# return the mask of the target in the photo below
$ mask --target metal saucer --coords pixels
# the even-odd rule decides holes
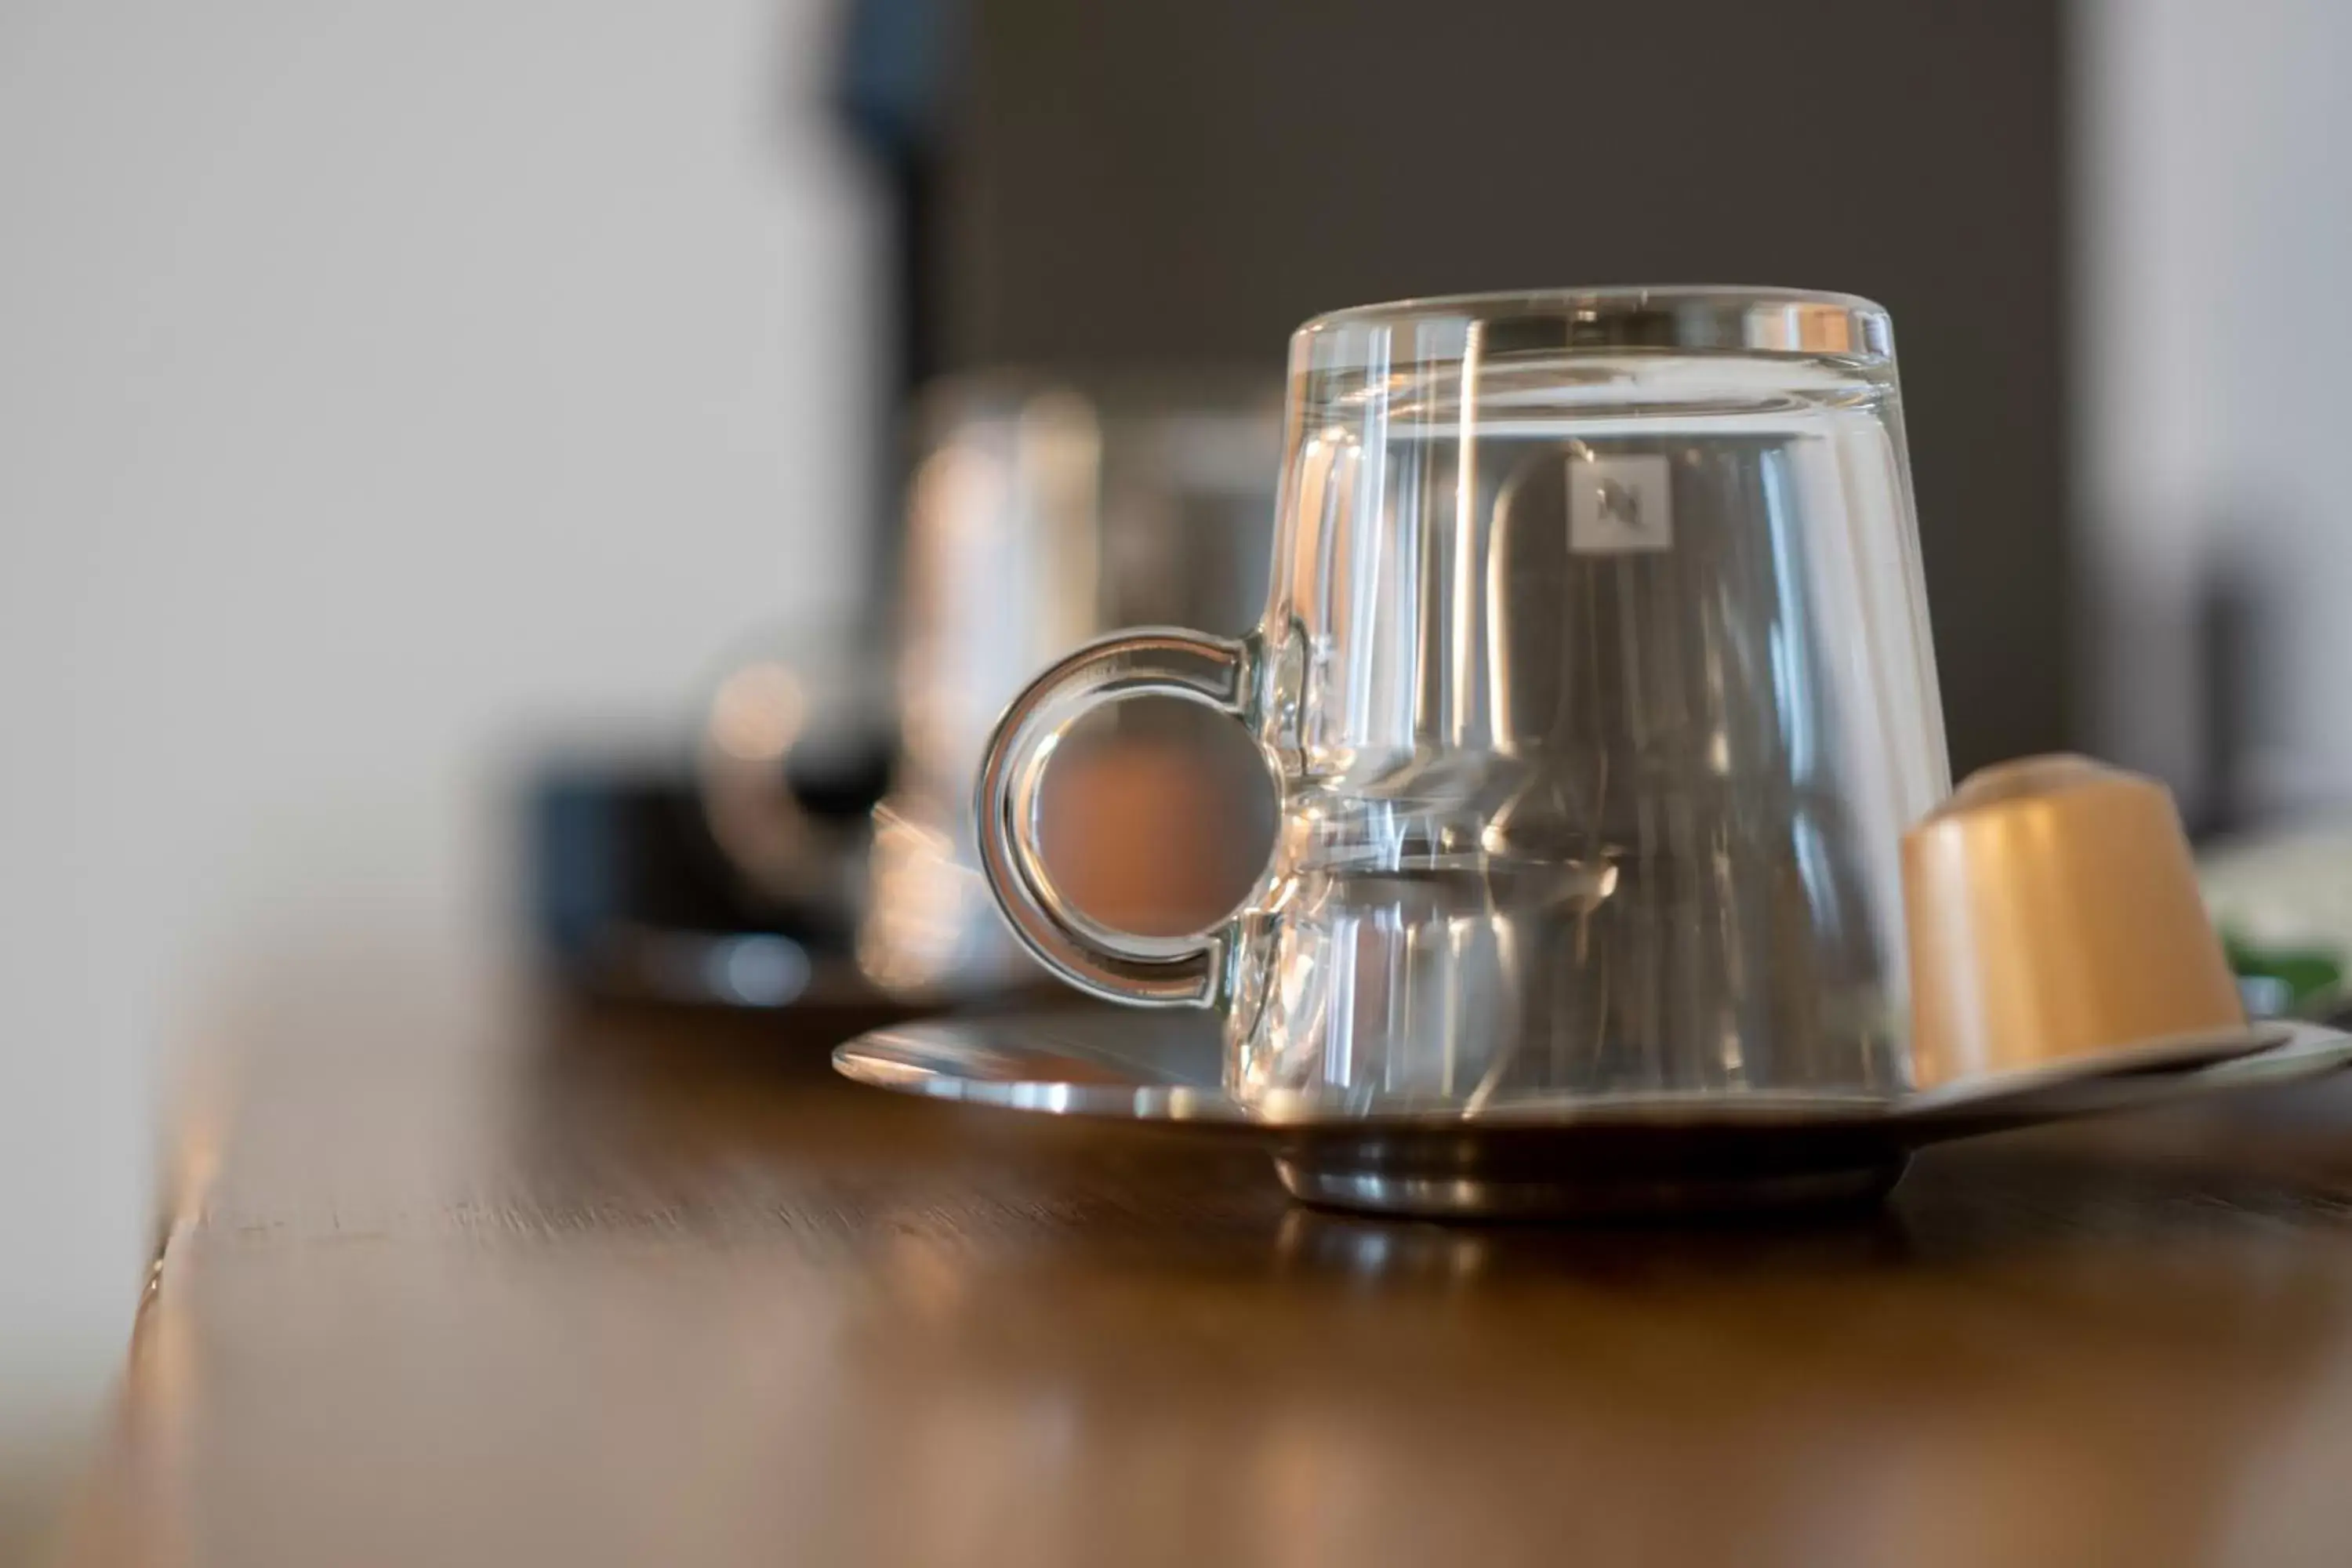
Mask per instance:
[[[877,1029],[836,1047],[833,1063],[848,1079],[901,1092],[1034,1113],[1127,1121],[1259,1140],[1268,1147],[1286,1188],[1303,1202],[1363,1212],[1449,1219],[1718,1215],[1877,1201],[1899,1180],[1912,1150],[1931,1142],[2075,1116],[2145,1108],[2316,1077],[2352,1063],[2352,1036],[2303,1023],[2256,1025],[2232,1048],[2166,1068],[2128,1054],[2072,1071],[1990,1083],[1972,1092],[1888,1097],[1785,1093],[1563,1097],[1474,1111],[1385,1107],[1367,1115],[1338,1114],[1309,1097],[1278,1094],[1244,1104],[1224,1090],[1218,1023],[1211,1015],[1069,1010],[936,1019]]]

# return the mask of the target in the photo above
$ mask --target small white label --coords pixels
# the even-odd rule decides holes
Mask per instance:
[[[1599,554],[1666,551],[1673,545],[1673,527],[1669,458],[1654,455],[1624,455],[1603,457],[1570,457],[1566,467],[1570,499],[1570,544],[1571,552]]]

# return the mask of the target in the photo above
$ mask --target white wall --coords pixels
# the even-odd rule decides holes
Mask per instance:
[[[871,377],[873,212],[820,98],[833,16],[818,0],[500,0],[318,5],[306,0],[0,0],[0,1502],[89,1411],[119,1359],[144,1258],[157,1062],[247,991],[313,961],[454,973],[495,946],[504,870],[494,786],[516,752],[546,728],[657,732],[746,623],[840,598],[856,569]]]
[[[2199,790],[2194,583],[2216,552],[2245,552],[2267,604],[2261,654],[2275,708],[2263,718],[2271,737],[2252,762],[2260,803],[2284,810],[2352,800],[2352,647],[2343,629],[2352,590],[2352,6],[2329,0],[2081,0],[2081,266],[2086,511],[2092,521],[2084,576],[2095,594],[2088,686],[2100,749]]]

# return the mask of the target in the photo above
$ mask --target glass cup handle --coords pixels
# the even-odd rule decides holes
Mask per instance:
[[[1103,703],[1148,695],[1195,701],[1247,723],[1253,707],[1255,645],[1174,628],[1145,628],[1088,643],[1042,672],[1010,704],[992,735],[977,782],[975,803],[981,858],[991,892],[1020,942],[1057,975],[1082,990],[1109,1000],[1146,1006],[1213,1006],[1222,996],[1223,959],[1231,937],[1231,923],[1187,936],[1149,936],[1110,929],[1069,903],[1056,889],[1043,861],[1038,840],[1040,786],[1055,750],[1072,725]]]

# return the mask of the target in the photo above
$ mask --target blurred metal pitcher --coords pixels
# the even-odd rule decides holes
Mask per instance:
[[[998,374],[942,383],[923,400],[895,632],[901,742],[890,791],[878,811],[857,959],[869,978],[891,992],[965,994],[1024,983],[1040,973],[1003,929],[978,868],[970,810],[971,782],[997,717],[1037,667],[1114,626],[1157,621],[1244,628],[1263,606],[1279,468],[1282,394],[1277,380],[1126,380],[1090,385]],[[1061,867],[1074,900],[1094,916],[1145,931],[1192,931],[1222,920],[1255,879],[1271,835],[1272,808],[1261,764],[1207,716],[1164,702],[1119,713],[1099,732],[1074,737],[1058,772],[1048,855]]]
[[[898,994],[956,996],[1020,985],[1041,973],[1003,929],[980,874],[970,815],[971,784],[994,721],[1034,669],[1112,626],[1157,620],[1242,630],[1263,606],[1279,467],[1282,394],[1277,379],[1126,379],[1090,384],[992,374],[942,382],[921,400],[893,634],[898,746],[870,843],[849,845],[812,821],[782,784],[781,760],[824,727],[807,721],[842,670],[780,672],[747,664],[723,683],[708,716],[701,771],[711,830],[744,879],[779,900],[805,899],[845,885],[855,911],[856,963],[870,982]],[[1259,761],[1213,718],[1174,703],[1133,707],[1070,739],[1057,767],[1045,849],[1080,909],[1131,930],[1185,933],[1222,921],[1254,879],[1272,836],[1272,804]]]

